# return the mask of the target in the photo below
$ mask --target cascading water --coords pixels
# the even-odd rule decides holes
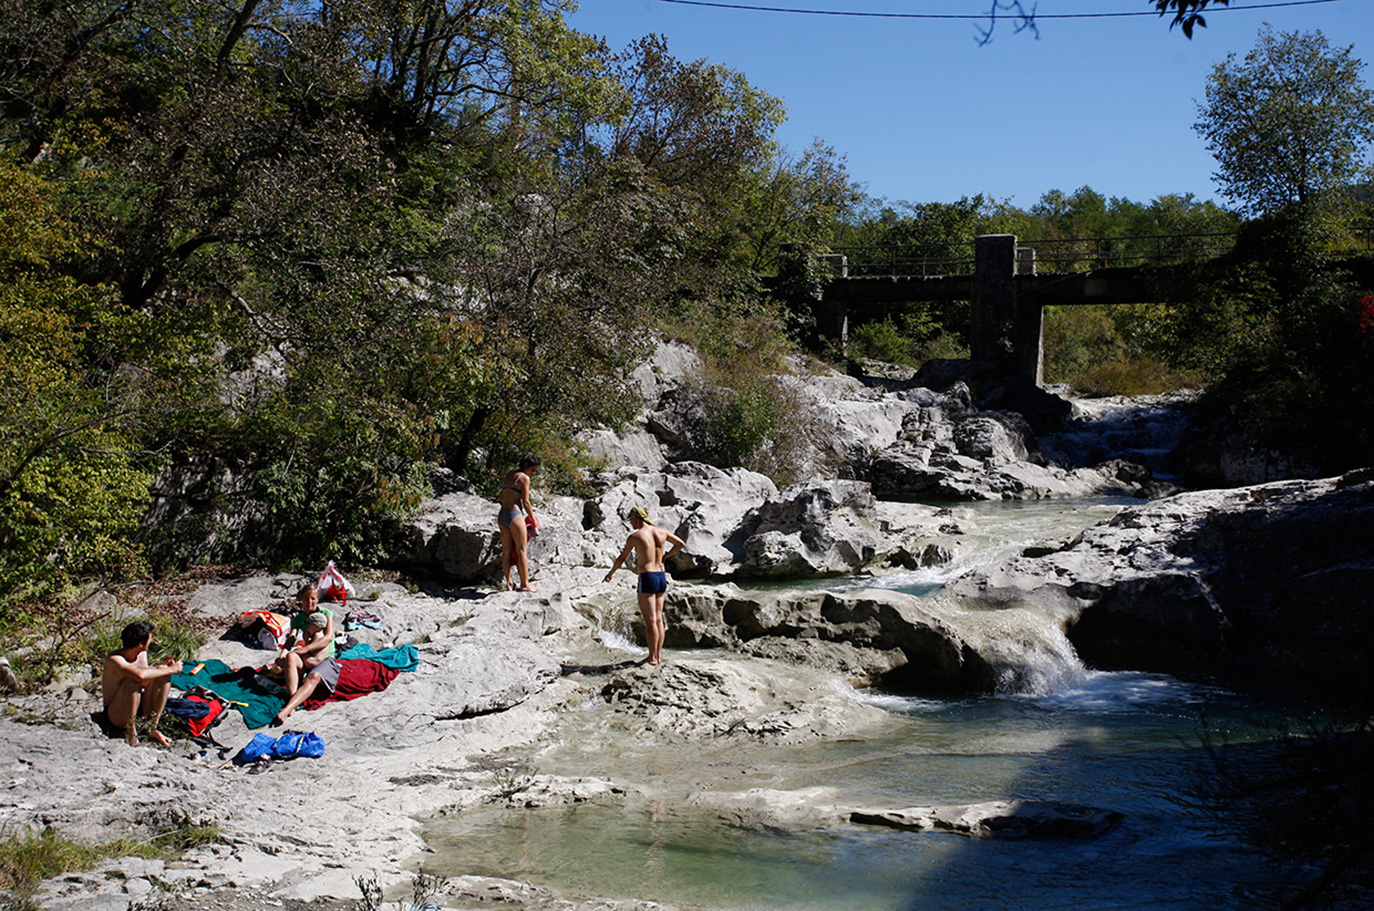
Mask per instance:
[[[1074,402],[1075,421],[1069,428],[1059,433],[1042,436],[1039,441],[1042,452],[1051,461],[1068,467],[1091,465],[1113,458],[1126,460],[1145,466],[1159,479],[1172,477],[1170,460],[1189,424],[1185,406],[1196,397],[1191,393],[1178,392],[1164,395],[1108,398]]]
[[[1088,671],[1056,621],[1040,612],[1019,608],[1012,608],[993,611],[972,611],[947,608],[931,610],[961,634],[962,638],[994,665],[997,679],[995,692],[999,695],[1019,695],[1042,696],[1071,689],[1083,683]]]

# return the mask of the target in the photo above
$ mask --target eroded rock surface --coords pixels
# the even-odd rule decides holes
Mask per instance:
[[[979,838],[1091,838],[1103,834],[1124,819],[1120,812],[1053,801],[992,801],[968,805],[917,807],[887,810],[855,810],[848,816],[852,822],[922,832],[945,832]]]
[[[780,673],[771,661],[735,661],[716,659],[696,659],[689,661],[672,661],[656,668],[632,668],[613,675],[601,688],[599,694],[620,713],[638,718],[632,729],[641,729],[651,737],[687,741],[733,738],[763,743],[792,744],[851,735],[866,728],[878,729],[891,723],[885,712],[857,702],[852,695],[836,687],[831,676],[792,669]]]

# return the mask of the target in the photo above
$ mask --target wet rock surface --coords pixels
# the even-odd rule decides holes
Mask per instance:
[[[681,586],[670,592],[667,608],[674,620],[668,642],[677,647],[727,647],[762,655],[773,655],[826,666],[836,671],[848,668],[858,672],[851,678],[859,683],[888,682],[935,690],[976,691],[992,689],[992,667],[955,630],[925,609],[917,597],[878,589],[841,592],[749,592],[733,586]]]
[[[1103,834],[1124,819],[1120,812],[1050,801],[994,801],[968,805],[918,807],[888,810],[855,810],[848,816],[851,822],[921,832],[945,832],[979,838],[1091,838]]]

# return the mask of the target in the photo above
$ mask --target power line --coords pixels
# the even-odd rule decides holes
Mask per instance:
[[[830,16],[837,17],[939,20],[987,20],[990,13],[968,14],[871,12],[794,8],[719,2],[712,0],[657,0],[662,3],[743,11]],[[1339,0],[1277,0],[1273,2],[1223,6],[1208,9],[1206,14],[1225,12],[1293,7],[1339,2]],[[1139,11],[1049,14],[1033,13],[1030,18],[1037,20],[1108,18],[1147,16],[1159,17],[1164,14],[1154,10]]]

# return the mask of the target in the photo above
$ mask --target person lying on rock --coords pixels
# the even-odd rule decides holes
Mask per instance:
[[[634,553],[639,580],[637,588],[639,609],[644,618],[649,655],[637,664],[659,665],[662,660],[661,653],[665,638],[664,605],[667,587],[665,562],[684,546],[684,541],[665,529],[652,525],[647,508],[641,506],[630,509],[628,520],[633,530],[628,537],[624,548],[605,577],[604,582],[610,582],[614,574]],[[665,546],[670,543],[672,547],[665,552]]]
[[[169,657],[159,666],[149,667],[147,654],[153,638],[154,626],[150,621],[142,620],[128,624],[121,632],[122,648],[112,653],[105,659],[102,675],[102,690],[105,720],[111,728],[124,730],[126,743],[137,745],[136,717],[151,717],[149,738],[163,746],[170,746],[171,740],[159,730],[160,719],[167,701],[172,676],[182,671],[182,661]]]
[[[303,608],[307,606],[312,610],[299,612],[292,620],[292,628],[300,630],[299,638],[293,646],[282,649],[275,664],[283,671],[288,692],[293,694],[300,685],[302,676],[335,655],[334,627],[332,612],[318,608],[317,594],[312,586],[302,591],[301,602]]]

